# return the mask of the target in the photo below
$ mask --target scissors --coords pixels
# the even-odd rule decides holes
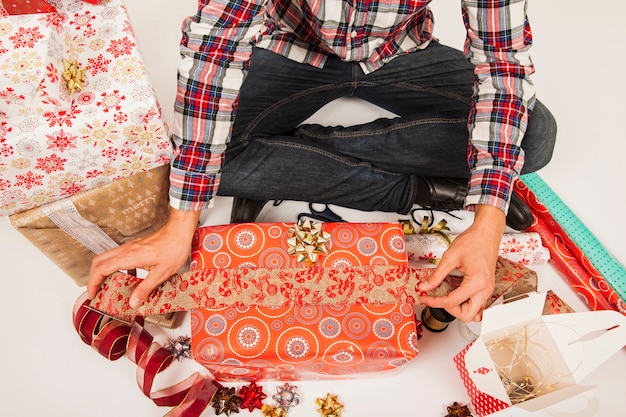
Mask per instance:
[[[323,204],[324,208],[320,210],[315,209],[314,203],[309,203],[309,207],[310,213],[300,213],[298,216],[298,221],[305,217],[315,220],[325,222],[345,222],[340,216],[335,213],[329,208],[327,204]]]

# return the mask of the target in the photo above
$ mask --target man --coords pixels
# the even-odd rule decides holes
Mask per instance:
[[[494,272],[500,241],[506,225],[522,230],[533,219],[527,207],[512,194],[512,183],[520,173],[536,171],[550,161],[556,133],[556,123],[544,106],[536,100],[530,76],[534,71],[529,53],[532,38],[524,0],[462,0],[463,19],[468,33],[464,53],[439,44],[432,34],[433,18],[427,0],[390,1],[294,0],[201,0],[198,13],[184,22],[173,140],[176,148],[170,179],[171,216],[162,230],[94,258],[88,286],[91,298],[105,277],[117,269],[144,268],[150,272],[131,298],[131,305],[140,305],[150,292],[185,263],[201,211],[209,207],[215,194],[236,196],[231,222],[253,221],[267,199],[285,199],[334,204],[359,209],[407,213],[414,204],[440,209],[467,209],[475,212],[473,223],[453,243],[421,290],[434,289],[454,268],[465,274],[462,285],[446,297],[422,297],[427,305],[443,308],[463,321],[480,320],[483,308],[494,287]],[[346,96],[360,97],[400,116],[346,128],[301,124],[329,101]]]

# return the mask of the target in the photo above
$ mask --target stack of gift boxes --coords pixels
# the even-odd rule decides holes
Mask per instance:
[[[93,255],[157,229],[167,219],[168,166],[172,152],[166,125],[145,68],[124,3],[120,0],[97,0],[31,1],[4,0],[0,8],[0,179],[0,215],[9,215],[12,224],[80,285],[85,284]]]

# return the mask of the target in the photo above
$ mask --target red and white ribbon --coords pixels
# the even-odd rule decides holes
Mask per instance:
[[[174,360],[174,354],[154,341],[152,336],[143,326],[143,318],[139,317],[133,323],[129,323],[114,319],[90,308],[86,293],[77,299],[73,309],[73,320],[74,326],[83,341],[109,360],[116,360],[125,355],[133,362],[137,364],[137,383],[142,392],[156,404],[160,406],[175,407],[165,415],[171,417],[199,417],[210,403],[216,391],[222,387],[219,383],[209,376],[195,372],[185,379],[172,386],[153,392],[153,386],[157,375],[169,367]]]

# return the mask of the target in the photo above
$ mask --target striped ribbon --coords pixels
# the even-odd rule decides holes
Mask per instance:
[[[167,417],[199,417],[210,403],[217,390],[223,388],[219,383],[209,376],[195,372],[183,380],[172,386],[156,391],[152,390],[156,377],[171,365],[174,360],[174,354],[157,343],[153,342],[153,338],[143,326],[143,319],[138,317],[131,323],[111,318],[89,307],[89,302],[85,293],[77,299],[73,309],[73,324],[81,339],[108,360],[116,360],[125,355],[137,365],[137,383],[142,392],[158,406],[175,407],[166,414]]]

